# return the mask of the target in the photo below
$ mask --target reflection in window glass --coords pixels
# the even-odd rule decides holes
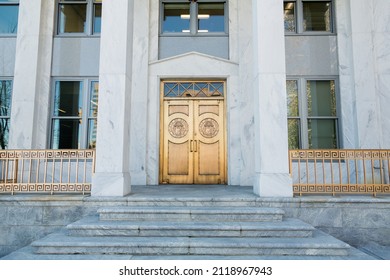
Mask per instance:
[[[190,3],[164,3],[164,10],[162,26],[162,33],[177,32],[190,32]]]
[[[224,3],[198,3],[198,32],[225,32],[224,21],[225,21],[224,16]]]
[[[80,121],[71,119],[54,119],[53,122],[52,147],[54,149],[78,149],[81,147],[79,146],[80,140],[79,136],[80,126]]]
[[[287,102],[288,116],[290,117],[295,116],[299,116],[298,94],[298,81],[296,80],[287,80],[286,84],[287,92]]]
[[[102,9],[102,5],[100,4],[95,4],[94,7],[93,24],[93,32],[94,34],[99,33],[101,33],[101,27]]]
[[[91,85],[90,100],[89,98],[90,104],[90,106],[88,120],[88,148],[91,149],[97,148],[96,147],[97,123],[98,103],[99,83],[97,82],[92,82]]]
[[[295,11],[295,2],[284,2],[284,27],[286,32],[295,32],[296,30]]]
[[[8,146],[9,133],[10,121],[10,116],[12,88],[12,81],[8,80],[0,80],[0,149],[6,149]]]
[[[82,97],[83,83],[80,81],[56,81],[55,92],[53,117],[52,128],[52,149],[80,149],[80,132],[82,108]]]
[[[289,120],[288,118],[288,145],[289,149],[299,149],[300,145],[300,123],[299,119],[290,118]]]
[[[308,127],[309,149],[337,149],[336,124],[336,120],[330,119],[308,119]]]
[[[298,80],[286,80],[287,96],[287,100],[288,122],[288,139],[289,149],[298,149],[300,145],[300,124],[299,117],[298,84]]]
[[[332,118],[337,116],[336,108],[335,85],[334,81],[320,81],[307,81],[307,86],[306,90],[307,98],[307,107],[309,119],[308,120],[308,132],[309,148],[318,149],[330,149],[337,148],[336,123],[336,119]]]
[[[336,85],[335,80],[316,80],[297,79],[293,80],[287,80],[286,84],[287,94],[288,130],[288,139],[289,149],[297,149],[301,148],[308,149],[334,149],[338,148],[339,142],[337,133],[338,129],[338,121],[336,99]]]
[[[85,4],[59,4],[59,19],[58,27],[60,34],[65,33],[86,33],[86,27],[87,5]]]
[[[308,113],[309,116],[336,116],[336,104],[335,89],[335,85],[334,81],[307,81],[307,91]]]
[[[83,83],[79,81],[56,81],[56,87],[54,105],[54,116],[78,116],[80,112],[79,111],[82,105],[82,93]]]
[[[304,1],[303,4],[303,27],[304,31],[325,31],[330,32],[332,31],[331,22],[331,2],[325,1],[317,2],[319,1],[313,2],[308,2]]]
[[[4,5],[0,5],[0,34],[16,34],[17,32],[18,22],[18,18],[19,6],[17,5],[6,4]],[[6,1],[0,1],[0,3],[3,2],[8,2]]]

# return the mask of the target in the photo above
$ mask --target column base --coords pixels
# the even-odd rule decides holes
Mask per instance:
[[[91,195],[96,197],[97,196],[124,196],[130,194],[131,192],[130,173],[95,173],[92,179],[92,190]]]
[[[256,173],[254,179],[253,192],[261,197],[293,197],[293,193],[292,180],[289,174],[279,173]]]

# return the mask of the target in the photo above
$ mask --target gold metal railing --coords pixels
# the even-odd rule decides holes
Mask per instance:
[[[390,150],[289,150],[289,159],[290,172],[293,182],[293,189],[294,195],[313,194],[329,194],[333,195],[342,194],[370,194],[374,196],[378,194],[390,194]]]
[[[7,193],[11,194],[20,193],[48,193],[52,194],[59,193],[78,193],[85,194],[91,192],[91,188],[92,174],[94,173],[95,159],[95,150],[2,150],[0,153],[0,193]]]

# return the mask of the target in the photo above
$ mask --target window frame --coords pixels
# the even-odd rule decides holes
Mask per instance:
[[[95,6],[99,5],[103,6],[103,0],[100,2],[96,2],[100,0],[83,0],[79,1],[65,0],[56,0],[56,16],[55,29],[55,33],[57,37],[100,37],[101,32],[94,32]],[[65,4],[66,5],[86,5],[85,31],[81,32],[60,32],[60,6]]]
[[[159,7],[159,36],[164,37],[210,37],[229,36],[229,19],[228,0],[199,0],[195,1],[175,0],[160,0]],[[183,32],[163,32],[163,26],[164,4],[167,3],[190,3],[190,32],[187,33]],[[199,3],[203,4],[212,3],[224,3],[224,32],[198,32],[198,23],[196,19],[198,14],[198,10],[197,8]]]
[[[306,35],[304,36],[317,35],[315,36],[322,35],[336,35],[336,28],[335,5],[335,0],[284,0],[284,4],[287,2],[295,2],[294,21],[295,19],[295,31],[285,31],[285,35],[292,36],[299,36]],[[330,17],[330,22],[331,26],[330,31],[304,31],[303,24],[304,20],[303,7],[304,2],[331,2]]]
[[[54,149],[54,136],[53,138],[54,130],[54,120],[77,120],[81,121],[81,125],[79,129],[79,143],[77,148],[71,148],[74,149],[89,149],[89,134],[90,128],[89,126],[90,120],[97,120],[97,116],[92,118],[90,115],[91,103],[91,91],[95,82],[99,83],[99,78],[97,77],[59,77],[55,77],[52,81],[50,119],[48,141],[48,145],[50,149]],[[56,88],[57,82],[79,82],[83,83],[81,92],[82,96],[81,98],[82,102],[80,109],[81,107],[81,116],[55,116],[54,112],[55,106]]]
[[[311,149],[309,145],[309,133],[308,124],[310,119],[321,120],[335,120],[335,125],[336,149],[340,149],[342,145],[341,132],[341,122],[340,113],[341,111],[339,93],[339,81],[337,76],[287,76],[286,81],[297,81],[298,101],[298,116],[287,116],[287,120],[293,119],[297,119],[299,122],[299,145],[298,149]],[[335,88],[336,116],[309,116],[308,112],[307,87],[307,81],[333,81]],[[286,99],[288,93],[286,90]]]
[[[8,120],[8,124],[9,128],[8,129],[8,133],[10,132],[11,128],[11,116],[12,104],[13,92],[13,88],[14,84],[13,77],[8,77],[0,76],[0,82],[6,81],[11,83],[11,93],[9,97],[9,103],[10,105],[8,114],[5,116],[0,115],[0,119],[3,120],[3,119]],[[7,140],[7,147],[4,149],[8,149],[9,143],[9,138]],[[1,148],[0,146],[0,150],[4,150]],[[9,136],[9,134],[7,135]]]
[[[0,3],[0,7],[3,6],[17,6],[18,8],[18,12],[17,25],[16,32],[12,33],[1,33],[0,31],[0,37],[17,37],[18,30],[19,24],[19,12],[20,0],[11,0],[13,1],[1,2]]]

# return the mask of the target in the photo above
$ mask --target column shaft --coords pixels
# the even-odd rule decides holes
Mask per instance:
[[[131,192],[129,167],[130,143],[130,100],[132,85],[132,69],[133,21],[133,16],[134,0],[116,0],[114,1],[106,1],[103,3],[100,60],[99,93],[99,104],[97,138],[96,161],[95,174],[93,179],[92,196],[123,196]]]
[[[19,6],[19,17],[17,37],[15,67],[11,112],[11,120],[9,146],[10,149],[39,149],[46,148],[47,139],[49,106],[52,51],[54,20],[54,1],[50,0],[21,0]]]
[[[288,139],[287,122],[286,87],[285,52],[285,44],[283,18],[283,0],[263,0],[261,1],[253,0],[253,24],[254,56],[254,76],[255,146],[255,170],[254,193],[263,196],[275,197],[282,196],[292,196],[292,186],[288,168]]]

